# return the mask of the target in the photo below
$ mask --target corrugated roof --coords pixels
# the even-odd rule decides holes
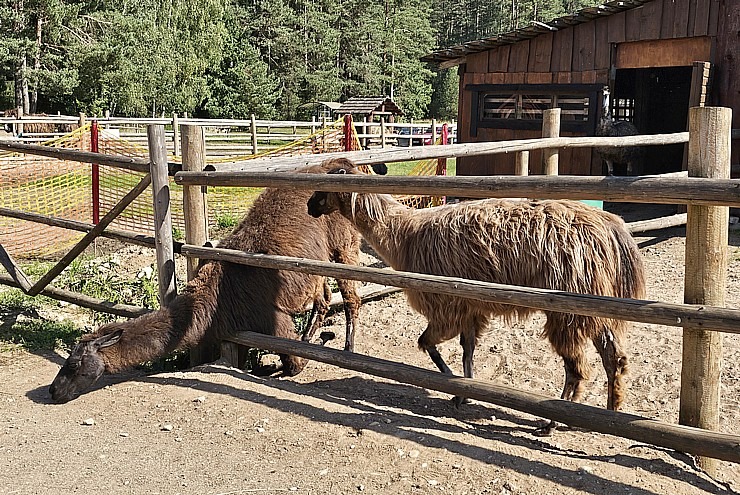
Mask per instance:
[[[485,51],[499,46],[511,44],[534,38],[541,34],[562,29],[591,21],[596,18],[609,16],[616,13],[636,8],[652,0],[610,0],[599,6],[585,8],[575,13],[557,18],[547,23],[533,21],[529,26],[491,37],[472,41],[436,51],[421,58],[422,61],[434,63],[444,67],[450,67],[464,63],[466,55]]]
[[[345,101],[335,112],[339,114],[351,114],[368,115],[372,113],[378,113],[383,111],[395,115],[401,115],[404,113],[391,98],[383,96],[370,97],[364,96],[353,97]]]

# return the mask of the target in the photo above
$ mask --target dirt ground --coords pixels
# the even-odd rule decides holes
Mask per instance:
[[[585,431],[560,431],[543,439],[532,434],[544,421],[527,414],[477,402],[456,409],[445,395],[313,362],[296,378],[257,377],[217,363],[179,372],[146,375],[137,371],[102,378],[94,390],[65,405],[52,405],[47,389],[64,357],[56,353],[40,354],[13,352],[0,355],[0,494],[106,493],[111,494],[241,494],[258,493],[339,494],[358,493],[545,494],[640,495],[656,494],[737,493],[740,489],[740,465],[723,462],[716,481],[698,470],[690,456],[642,443]],[[564,380],[561,362],[538,336],[543,319],[539,317],[509,328],[497,321],[477,349],[476,377],[557,398]],[[681,356],[681,329],[636,323],[630,336],[631,368],[625,412],[677,423]],[[415,346],[425,321],[408,307],[401,293],[364,304],[356,351],[433,370],[431,360]],[[682,303],[683,283],[684,229],[677,228],[638,238],[648,271],[649,299]],[[721,432],[740,434],[740,336],[725,334]],[[740,236],[732,235],[726,306],[740,307]],[[594,372],[583,401],[592,405],[606,405],[606,380],[595,351],[590,351]],[[442,345],[442,354],[457,372],[461,372],[461,349],[455,341]],[[337,313],[328,327],[340,337],[328,345],[343,347],[344,319]],[[133,272],[143,267],[147,253],[139,253],[127,262]]]

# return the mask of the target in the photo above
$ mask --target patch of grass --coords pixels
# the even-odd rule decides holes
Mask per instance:
[[[178,241],[184,241],[185,237],[184,232],[183,230],[176,226],[172,226],[172,234],[173,240]]]
[[[230,212],[225,212],[217,215],[216,219],[217,229],[232,229],[238,224],[239,220],[238,216]]]
[[[19,312],[25,312],[37,309],[39,306],[39,301],[35,298],[26,295],[19,289],[10,289],[0,293],[0,313]]]
[[[405,162],[398,162],[388,163],[388,175],[397,176],[409,175],[419,162],[417,161],[409,161]],[[447,175],[452,176],[456,175],[456,158],[447,159]]]
[[[115,268],[120,264],[120,260],[114,256],[104,258],[78,258],[61,274],[56,283],[61,288],[113,302],[136,305],[153,309],[158,308],[158,289],[155,270],[151,269],[142,269],[135,280],[125,280],[114,272]],[[113,315],[103,313],[93,312],[95,323],[102,323],[116,319]]]
[[[44,275],[53,267],[55,263],[50,261],[36,260],[21,263],[21,268],[29,277],[34,278],[39,278]]]
[[[25,317],[16,320],[9,325],[5,322],[0,328],[0,349],[3,345],[14,344],[30,351],[62,349],[69,350],[83,333],[75,324],[69,321],[58,322],[37,317]]]

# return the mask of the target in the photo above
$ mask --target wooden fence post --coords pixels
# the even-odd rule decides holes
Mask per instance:
[[[560,128],[561,108],[551,108],[543,111],[543,130],[542,132],[543,138],[559,137],[560,133]],[[545,175],[558,175],[559,155],[558,150],[553,148],[543,150],[543,154],[544,164],[543,171]]]
[[[169,305],[176,296],[175,268],[170,207],[170,191],[168,179],[168,169],[165,133],[164,125],[149,125],[147,129],[153,198],[155,237],[155,242],[159,288],[160,305],[164,307]]]
[[[185,239],[187,244],[202,246],[208,241],[208,220],[206,194],[206,186],[183,186],[183,201],[185,228]],[[194,125],[183,125],[181,129],[182,149],[182,163],[184,171],[203,171],[205,164],[205,133],[203,127]],[[217,348],[211,344],[203,344],[190,349],[190,365],[194,366],[213,361],[217,358]],[[194,279],[197,274],[199,259],[194,257],[187,257],[187,281]]]
[[[725,305],[729,208],[725,206],[701,206],[689,204],[687,213],[684,303],[697,304],[721,307]],[[683,332],[683,353],[679,420],[680,424],[717,431],[719,423],[720,384],[722,348],[722,333],[703,328],[693,328],[686,326]],[[689,124],[688,169],[690,177],[730,178],[730,141],[732,112],[730,108],[708,107],[691,107],[689,111]],[[718,463],[715,459],[700,457],[699,464],[711,476],[717,475]]]
[[[521,151],[516,154],[516,167],[515,174],[521,176],[529,176],[529,151]]]
[[[173,154],[176,156],[180,156],[181,149],[180,142],[180,128],[179,121],[177,113],[173,113],[172,125],[173,129]]]
[[[381,144],[381,148],[385,148],[386,146],[386,131],[385,118],[381,116],[380,123],[380,128]]]
[[[257,132],[256,119],[254,114],[251,114],[251,130],[252,150],[252,154],[256,155],[257,153]]]
[[[206,186],[183,186],[183,199],[185,230],[185,238],[187,244],[202,246],[208,241],[208,221],[206,199]],[[194,125],[183,125],[181,134],[182,144],[182,163],[184,171],[203,171],[205,164],[205,136],[203,127]],[[188,280],[195,278],[199,260],[188,256],[187,263],[187,272]]]
[[[436,126],[437,124],[436,119],[432,119],[432,140],[431,144],[436,146],[437,142],[437,133]],[[446,143],[441,143],[444,144]]]
[[[21,137],[24,131],[23,123],[20,121],[24,115],[23,106],[18,106],[16,113],[16,118],[18,122],[14,124],[14,133],[16,137]]]

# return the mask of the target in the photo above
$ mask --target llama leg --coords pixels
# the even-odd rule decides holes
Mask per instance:
[[[476,342],[475,334],[469,335],[462,333],[460,336],[460,343],[463,349],[463,364],[464,376],[467,378],[473,378],[474,374],[473,356],[475,348]],[[470,403],[470,399],[463,397],[455,396],[453,399],[454,404],[458,407],[465,403]]]
[[[577,402],[583,393],[584,381],[589,377],[589,367],[584,351],[587,340],[580,325],[574,325],[570,315],[547,312],[547,319],[543,333],[547,338],[558,355],[562,356],[565,372],[565,381],[561,395],[561,399]],[[550,435],[559,426],[557,422],[551,420],[548,425],[538,430],[537,434],[545,436]]]
[[[303,341],[310,342],[314,335],[317,329],[322,327],[329,310],[329,303],[331,296],[331,290],[327,281],[325,280],[321,291],[314,299],[313,304],[309,318],[307,322],[307,329],[302,338]]]
[[[344,308],[346,327],[346,337],[344,350],[354,353],[354,341],[361,301],[356,291],[356,285],[354,281],[348,280],[337,279],[337,283],[344,302]]]
[[[606,159],[608,160],[605,160],[607,167],[607,175],[609,176],[613,176],[613,162],[614,161]]]
[[[274,332],[263,332],[261,333],[272,334],[277,337],[298,340],[299,336],[295,330],[295,326],[291,315],[281,312],[275,312],[274,317]],[[309,360],[295,356],[284,354],[279,355],[281,360],[283,373],[288,376],[294,376],[301,372]]]
[[[623,377],[627,370],[628,359],[621,345],[620,332],[612,332],[610,328],[605,328],[602,334],[593,341],[601,357],[603,365],[607,375],[608,383],[608,393],[607,408],[611,410],[618,410],[623,402],[625,390],[623,382]]]
[[[429,354],[431,358],[434,363],[442,373],[452,375],[452,371],[445,362],[437,349],[434,345],[424,347],[424,350]]]

